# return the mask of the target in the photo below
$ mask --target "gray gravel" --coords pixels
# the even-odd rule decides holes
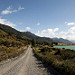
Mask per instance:
[[[51,75],[53,74],[50,74],[47,70],[43,65],[42,62],[37,60],[36,57],[34,57],[32,50],[33,49],[29,46],[25,53],[17,58],[9,61],[3,64],[0,64],[0,75]]]

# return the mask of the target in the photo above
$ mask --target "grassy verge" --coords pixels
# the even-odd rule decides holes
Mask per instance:
[[[46,47],[40,46],[42,47],[35,47],[34,50],[35,55],[39,57],[44,63],[46,63],[50,66],[51,66],[59,72],[60,72],[61,75],[75,75],[75,51],[68,50],[55,48]]]

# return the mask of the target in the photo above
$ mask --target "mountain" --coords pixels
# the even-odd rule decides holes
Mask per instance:
[[[0,24],[0,29],[1,29],[6,32],[10,34],[10,35],[13,34],[14,34],[20,37],[25,36],[26,38],[25,33],[19,31],[11,27],[6,25]]]
[[[29,38],[34,39],[38,42],[45,42],[43,41],[50,43],[55,42],[50,38],[44,37],[40,37],[30,32],[25,32],[25,35]]]
[[[26,39],[24,40],[29,40],[34,39],[38,42],[44,42],[53,43],[54,41],[50,38],[44,37],[40,37],[32,33],[27,31],[28,32],[22,32],[18,31],[15,29],[11,27],[6,25],[0,24],[0,29],[1,29],[11,35],[12,34],[18,35],[15,37]]]
[[[72,42],[66,39],[60,38],[52,38],[53,40],[59,43],[67,43],[72,44]]]
[[[75,44],[75,40],[71,40],[71,42]]]
[[[33,39],[34,39],[38,42],[46,42],[51,43],[55,42],[62,43],[71,43],[69,44],[74,43],[66,39],[60,38],[52,38],[44,37],[40,37],[32,33],[27,31],[28,32],[21,32],[11,27],[6,25],[0,24],[0,29],[6,32],[11,35],[13,34],[16,35],[17,38],[20,38],[25,40],[29,40],[29,41]]]

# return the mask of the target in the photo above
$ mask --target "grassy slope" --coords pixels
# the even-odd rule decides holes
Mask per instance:
[[[59,72],[63,75],[75,75],[75,51],[66,50],[55,48],[46,47],[40,46],[42,47],[35,47],[34,51],[37,56],[44,62],[48,64],[48,65],[53,67]]]
[[[4,60],[15,57],[21,54],[21,52],[22,54],[26,47],[22,47],[24,46],[28,43],[27,42],[25,39],[17,37],[15,34],[11,34],[11,35],[1,29],[0,30],[0,61]],[[24,48],[24,49],[23,49],[23,48]]]

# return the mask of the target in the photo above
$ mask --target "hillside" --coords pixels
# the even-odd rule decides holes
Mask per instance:
[[[0,24],[0,29],[6,32],[11,35],[12,34],[14,34],[20,37],[24,36],[24,38],[28,39],[25,35],[25,34],[19,31],[18,31],[15,29],[11,27],[6,25]]]
[[[2,25],[0,25],[0,61],[6,60],[6,59],[9,59],[17,56],[24,52],[24,50],[26,49],[26,47],[28,44],[29,43],[29,39],[25,38],[25,37],[19,37],[19,36],[17,36],[16,34],[13,33],[8,33],[12,31],[17,31],[12,29],[11,27],[7,26],[4,27],[4,25],[3,26]],[[11,28],[12,30],[10,30],[10,31],[8,30],[9,32],[7,32],[8,27],[10,29]],[[3,30],[4,28],[5,30]],[[2,27],[3,27],[3,28]]]
[[[12,46],[16,46],[14,45],[19,46],[20,46],[24,44],[28,44],[27,43],[28,40],[23,37],[18,37],[17,35],[13,34],[10,35],[10,34],[6,32],[1,29],[0,30],[0,45],[9,46],[7,47]]]

